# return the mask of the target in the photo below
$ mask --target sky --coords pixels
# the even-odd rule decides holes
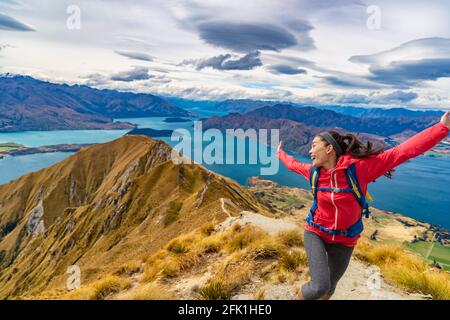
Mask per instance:
[[[98,88],[106,88],[204,100],[245,99],[266,99],[312,104],[358,105],[370,107],[398,107],[450,109],[450,1],[428,1],[408,0],[386,1],[316,0],[312,1],[292,0],[207,0],[139,0],[0,0],[0,72],[28,75],[52,82],[89,85]]]

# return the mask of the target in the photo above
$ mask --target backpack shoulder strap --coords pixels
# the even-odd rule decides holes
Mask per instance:
[[[353,193],[357,200],[360,204],[366,217],[368,217],[370,213],[367,202],[366,201],[366,197],[363,193],[358,181],[356,173],[356,167],[354,163],[347,168],[346,173],[348,183]],[[370,195],[369,196],[371,199]]]
[[[317,167],[312,166],[310,172],[310,185],[314,194],[316,193],[316,189],[320,172],[320,168],[315,168]]]
[[[311,188],[313,195],[313,203],[308,216],[307,220],[312,218],[317,208],[317,189],[318,180],[320,172],[320,168],[315,168],[317,167],[312,166],[310,172],[310,182]]]

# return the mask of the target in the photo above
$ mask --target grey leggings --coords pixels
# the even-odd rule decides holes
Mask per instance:
[[[302,294],[305,300],[314,300],[319,299],[328,294],[333,294],[339,280],[345,272],[348,266],[354,248],[348,246],[337,244],[331,244],[324,241],[316,233],[304,230],[304,244],[308,259],[309,269],[311,277],[311,281],[303,285],[301,289]]]

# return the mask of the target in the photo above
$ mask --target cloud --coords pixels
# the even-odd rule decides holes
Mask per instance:
[[[379,104],[386,105],[400,103],[404,104],[415,100],[419,96],[414,92],[407,92],[398,90],[387,94],[383,94],[378,92],[367,95],[359,94],[342,94],[344,95],[324,94],[319,97],[324,98],[330,103],[344,104],[357,105],[362,104],[366,105],[371,104]]]
[[[271,66],[268,68],[272,73],[277,74],[295,75],[300,74],[305,74],[308,72],[304,69],[298,68],[288,65],[284,65],[280,64],[282,65],[275,65]]]
[[[242,52],[247,53],[262,50],[277,51],[297,45],[297,40],[292,33],[280,27],[271,24],[253,23],[255,24],[247,23],[215,22],[205,22],[198,25],[199,34],[200,38],[211,45],[224,48],[238,52]],[[305,39],[305,42],[312,41],[311,39]],[[304,43],[305,46],[308,47],[308,43]],[[313,43],[309,43],[310,48]]]
[[[446,77],[450,77],[450,38],[423,38],[407,42],[395,48],[370,55],[366,55],[352,56],[349,60],[355,63],[368,64],[370,74],[366,78],[372,81],[385,84],[393,85],[397,87],[405,88],[419,84],[424,81],[434,81]]]
[[[24,32],[29,31],[35,31],[35,29],[28,25],[19,21],[19,20],[1,13],[0,14],[0,29],[2,30],[15,31],[20,31]]]
[[[149,80],[148,84],[166,84],[172,81],[164,75],[157,75],[153,76],[148,74],[148,69],[141,67],[135,67],[135,69],[128,71],[118,73],[111,75],[106,75],[98,73],[89,74],[84,76],[81,76],[78,78],[86,80],[85,84],[89,86],[114,86],[114,83],[111,81],[131,82],[139,80]]]
[[[317,77],[323,79],[329,84],[333,86],[344,88],[352,88],[367,89],[371,89],[380,88],[380,85],[369,81],[363,77],[353,75],[345,73],[329,71],[333,75],[322,76],[324,77]]]
[[[129,57],[127,58],[144,61],[149,61],[149,62],[153,61],[153,57],[145,53],[140,52],[126,51],[119,50],[115,50],[114,52],[122,56]]]
[[[2,0],[0,3],[0,9],[7,9],[21,10],[25,8],[31,8],[26,4],[22,3],[15,0]]]
[[[98,73],[92,73],[94,74],[89,74],[85,76],[81,76],[78,78],[83,79],[87,80],[86,81],[85,84],[89,86],[99,86],[104,85],[109,83],[108,81],[108,77]]]
[[[247,54],[239,58],[235,58],[235,60],[231,54],[224,54],[205,59],[195,60],[186,60],[181,64],[190,64],[195,65],[197,70],[200,70],[209,67],[218,70],[250,70],[263,65],[259,57],[260,53],[256,51]]]
[[[349,61],[356,63],[375,65],[385,65],[395,61],[410,60],[415,60],[427,58],[444,58],[450,56],[450,39],[434,37],[435,38],[423,38],[410,41],[394,48],[369,55],[356,55],[350,57]]]
[[[148,74],[149,68],[145,67],[134,67],[134,69],[126,71],[124,71],[114,74],[110,77],[110,80],[116,81],[127,82],[146,80],[150,79],[152,76]]]
[[[450,58],[445,59],[425,59],[414,61],[396,61],[391,63],[386,67],[382,67],[374,66],[369,68],[371,74],[368,79],[382,83],[393,85],[400,87],[407,87],[415,85],[427,80],[435,81],[440,78],[446,77],[450,77]]]
[[[389,101],[396,102],[401,102],[406,103],[404,102],[409,102],[417,98],[419,96],[414,92],[406,92],[398,90],[391,93],[384,96],[383,95],[383,100],[389,102]]]
[[[12,47],[10,45],[6,44],[0,44],[0,51],[1,51],[9,47]]]

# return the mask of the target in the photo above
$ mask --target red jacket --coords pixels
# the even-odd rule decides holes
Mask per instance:
[[[410,159],[420,155],[429,150],[447,136],[449,129],[441,122],[419,133],[397,146],[374,156],[356,159],[347,153],[339,157],[336,166],[332,169],[321,168],[317,187],[329,188],[349,188],[344,171],[350,164],[355,163],[357,178],[363,192],[365,194],[369,183],[383,175],[390,170]],[[346,229],[357,221],[361,214],[361,207],[352,193],[335,193],[318,191],[317,196],[318,207],[313,218],[315,222],[329,229]],[[301,175],[309,181],[311,165],[299,162],[292,156],[288,155],[280,148],[276,155],[288,169]],[[352,238],[339,235],[330,235],[306,224],[305,229],[316,233],[324,240],[330,243],[337,243],[349,246],[354,246],[360,236]]]

